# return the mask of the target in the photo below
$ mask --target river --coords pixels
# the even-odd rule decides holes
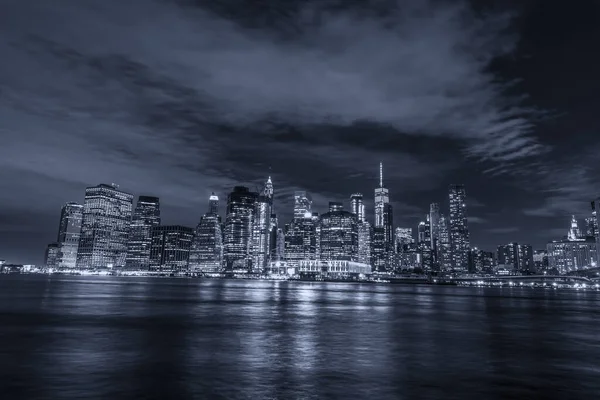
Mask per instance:
[[[9,399],[373,399],[594,399],[600,395],[600,292],[564,291],[523,288],[473,288],[446,286],[182,279],[172,278],[80,277],[30,275],[0,275],[0,398]]]

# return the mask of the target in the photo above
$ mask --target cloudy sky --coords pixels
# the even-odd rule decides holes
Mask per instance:
[[[0,257],[15,262],[41,263],[46,244],[55,240],[60,208],[67,201],[82,202],[85,186],[115,182],[126,192],[160,196],[164,223],[194,226],[205,211],[208,195],[215,190],[223,199],[236,183],[257,187],[271,174],[276,190],[276,212],[285,219],[291,217],[292,191],[302,189],[312,194],[317,210],[324,211],[328,200],[347,200],[352,192],[364,192],[370,211],[380,161],[384,161],[385,179],[394,205],[395,221],[398,226],[415,226],[435,200],[447,211],[447,186],[452,183],[466,184],[473,246],[491,249],[504,242],[519,241],[542,247],[546,241],[564,235],[571,215],[588,216],[590,200],[600,194],[598,167],[600,159],[598,52],[600,6],[596,0],[578,0],[577,7],[540,0],[470,2],[466,1],[392,0],[0,0]]]

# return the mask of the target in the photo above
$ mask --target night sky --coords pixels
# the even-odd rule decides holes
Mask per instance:
[[[512,240],[532,244],[536,249],[566,234],[570,215],[589,216],[589,201],[599,195],[600,61],[600,2],[580,0],[571,3],[555,1],[461,1],[195,0],[0,0],[0,258],[11,262],[42,263],[46,244],[56,240],[60,208],[67,201],[83,202],[85,186],[115,182],[128,193],[160,196],[164,223],[195,226],[207,207],[207,198],[213,190],[220,196],[222,214],[227,194],[237,183],[256,188],[271,174],[275,188],[275,210],[286,222],[291,216],[294,190],[307,190],[313,197],[316,210],[324,213],[328,201],[347,201],[352,192],[364,192],[370,216],[380,160],[384,162],[384,179],[393,203],[396,225],[413,227],[424,218],[430,202],[439,201],[447,214],[449,183],[466,184],[472,245],[491,250]]]

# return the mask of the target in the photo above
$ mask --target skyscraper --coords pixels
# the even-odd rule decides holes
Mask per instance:
[[[431,228],[429,219],[429,215],[427,215],[425,221],[421,221],[418,226],[418,242],[420,243],[424,243],[431,248]]]
[[[172,226],[154,226],[152,229],[152,236],[150,258],[150,271],[162,273],[168,273],[185,272],[187,269],[194,229],[177,225]]]
[[[375,189],[375,228],[384,228],[384,239],[387,244],[391,244],[393,241],[393,216],[392,207],[390,202],[388,189],[383,186],[383,166],[381,162],[380,164],[379,187]]]
[[[464,272],[468,270],[468,264],[470,248],[470,240],[467,220],[466,199],[466,192],[463,185],[451,185],[449,191],[450,216],[449,221],[450,241],[451,247],[452,267],[455,271]]]
[[[296,191],[294,197],[294,218],[299,220],[303,219],[308,215],[312,213],[311,208],[312,202],[307,195],[305,191]]]
[[[372,245],[372,240],[373,230],[371,225],[368,221],[364,220],[358,223],[358,262],[371,265],[372,261],[371,249]]]
[[[57,267],[58,266],[58,262],[59,246],[57,243],[51,243],[47,245],[47,246],[45,254],[45,264],[46,268],[50,268],[53,269]]]
[[[133,215],[129,233],[127,254],[126,261],[126,268],[134,270],[148,270],[150,263],[150,250],[152,238],[152,228],[160,225],[161,220],[160,215],[160,203],[158,197],[146,196],[139,196]]]
[[[272,207],[273,186],[270,176],[266,183],[263,191],[263,195],[258,196],[256,201],[255,206],[252,230],[251,247],[252,268],[253,272],[261,272],[266,268],[269,261],[270,249],[271,229],[271,220],[270,222]]]
[[[450,234],[448,224],[448,219],[444,215],[440,214],[440,217],[438,227],[439,231],[438,252],[438,262],[439,266],[442,271],[450,271],[452,268],[452,261],[450,241]]]
[[[218,196],[217,196],[213,191],[209,197],[209,205],[207,214],[215,216],[218,216],[219,200]]]
[[[296,266],[300,260],[313,260],[317,259],[317,229],[318,221],[310,213],[306,213],[302,218],[294,218],[292,222],[287,225],[287,229],[285,233],[285,260],[292,266]]]
[[[366,219],[365,212],[365,208],[363,199],[363,195],[360,193],[356,193],[351,195],[350,199],[351,205],[351,212],[356,215],[359,223],[363,223]]]
[[[86,189],[81,232],[78,249],[77,268],[99,268],[124,266],[127,253],[128,236],[132,213],[133,201],[133,195],[120,191],[116,185],[101,184]]]
[[[209,198],[208,209],[207,213],[202,216],[194,232],[194,236],[192,241],[188,265],[189,271],[195,273],[215,273],[221,271],[223,260],[223,245],[221,227],[221,218],[218,212],[218,196],[213,192]]]
[[[324,261],[341,260],[354,261],[358,261],[358,227],[356,215],[348,211],[344,211],[341,203],[335,202],[329,202],[329,211],[321,216],[320,221],[320,259]]]
[[[592,214],[592,220],[591,222],[594,239],[596,246],[596,250],[599,255],[600,253],[600,229],[599,218],[600,218],[598,214],[600,210],[600,197],[591,202]]]
[[[62,207],[58,233],[58,239],[57,241],[59,249],[57,259],[57,264],[60,269],[72,269],[76,268],[78,248],[81,230],[83,211],[83,205],[71,202],[66,204]]]
[[[439,248],[438,250],[439,232],[440,208],[439,203],[431,203],[430,206],[429,218],[431,235],[431,248],[433,252],[434,264],[439,268]]]
[[[571,225],[567,235],[568,240],[575,241],[583,238],[583,235],[582,235],[580,230],[579,229],[578,222],[574,215],[572,216]]]
[[[498,246],[497,251],[498,264],[504,266],[506,269],[511,270],[515,273],[529,273],[534,272],[535,268],[533,256],[533,250],[531,245],[515,243],[510,243],[510,244]]]
[[[254,192],[250,192],[248,188],[243,186],[236,186],[228,197],[224,237],[224,261],[228,270],[241,268],[247,270],[250,266],[250,247],[255,206],[258,194]]]

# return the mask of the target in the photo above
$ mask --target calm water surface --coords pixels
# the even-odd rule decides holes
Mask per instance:
[[[0,276],[0,399],[442,399],[600,399],[600,292],[565,292],[512,288],[482,288],[282,282],[94,277]]]

